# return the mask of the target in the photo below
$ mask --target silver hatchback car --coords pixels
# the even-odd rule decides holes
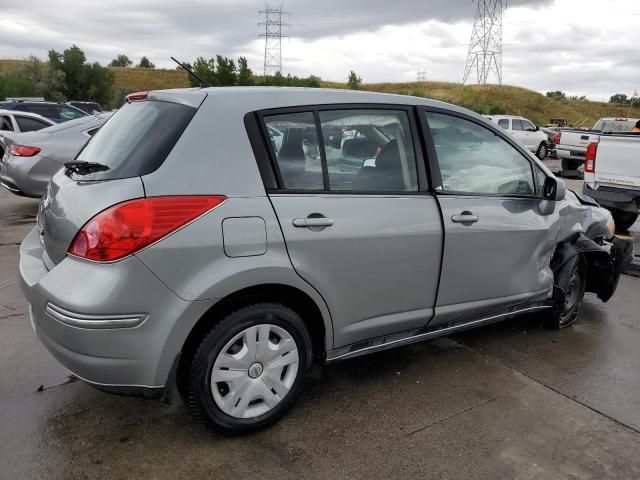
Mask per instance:
[[[615,237],[611,215],[588,198],[568,191],[540,161],[496,125],[463,108],[413,97],[331,90],[272,88],[206,88],[132,94],[125,105],[97,133],[72,162],[54,176],[41,202],[37,224],[21,245],[20,274],[35,331],[48,350],[75,375],[100,388],[156,396],[175,385],[190,409],[216,431],[239,434],[274,423],[293,404],[313,361],[332,362],[403,345],[506,319],[521,313],[538,312],[555,329],[575,321],[585,291],[594,292],[605,302],[613,295],[621,269],[630,258],[631,244]],[[339,168],[348,155],[349,169]]]

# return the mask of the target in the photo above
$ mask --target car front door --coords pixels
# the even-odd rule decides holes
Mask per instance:
[[[435,109],[427,112],[423,118],[426,137],[432,139],[434,151],[430,158],[438,184],[435,189],[442,212],[445,232],[445,242],[442,271],[433,326],[511,308],[536,308],[550,294],[553,277],[548,265],[554,241],[549,233],[549,226],[555,217],[541,213],[539,190],[534,173],[532,161],[526,154],[507,140],[499,130],[471,117]]]
[[[322,295],[332,314],[335,348],[372,338],[422,327],[432,319],[439,276],[443,237],[441,221],[436,199],[427,190],[426,171],[416,133],[415,113],[411,108],[359,107],[338,107],[309,111],[268,112],[260,115],[265,138],[273,130],[284,133],[284,141],[277,151],[276,141],[267,142],[278,181],[277,187],[267,191],[279,220],[292,264],[298,274]],[[344,142],[322,140],[340,132],[356,132],[377,144],[378,149],[346,152],[353,158],[360,154],[359,169],[341,170],[340,165]]]

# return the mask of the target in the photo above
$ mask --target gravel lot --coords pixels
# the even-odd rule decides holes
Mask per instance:
[[[0,191],[0,478],[156,478],[329,478],[520,478],[563,479],[640,478],[640,295],[640,279],[623,275],[616,296],[605,305],[588,293],[578,323],[560,333],[542,329],[537,317],[527,317],[449,337],[318,368],[303,397],[288,417],[271,429],[247,437],[230,439],[211,434],[190,416],[179,399],[166,403],[104,394],[72,378],[40,345],[28,322],[27,305],[15,281],[19,243],[33,224],[38,202]]]

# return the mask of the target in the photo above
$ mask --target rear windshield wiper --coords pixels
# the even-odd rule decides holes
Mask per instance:
[[[80,175],[84,175],[96,172],[105,171],[109,170],[111,168],[109,166],[99,163],[95,162],[77,161],[73,161],[64,163],[64,167],[68,170],[76,174]]]

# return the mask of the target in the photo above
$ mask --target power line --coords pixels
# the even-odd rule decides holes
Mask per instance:
[[[264,27],[264,33],[258,34],[265,39],[264,68],[263,72],[265,76],[269,75],[273,75],[278,72],[282,73],[282,56],[281,39],[289,36],[282,33],[282,28],[290,25],[283,22],[282,17],[290,14],[283,11],[283,3],[276,8],[271,7],[265,2],[265,9],[259,11],[259,15],[264,15],[264,21],[257,24]]]
[[[490,74],[494,74],[499,84],[502,84],[502,36],[503,0],[475,0],[477,5],[473,28],[469,46],[463,80],[465,84],[474,69],[478,83],[485,85]]]

